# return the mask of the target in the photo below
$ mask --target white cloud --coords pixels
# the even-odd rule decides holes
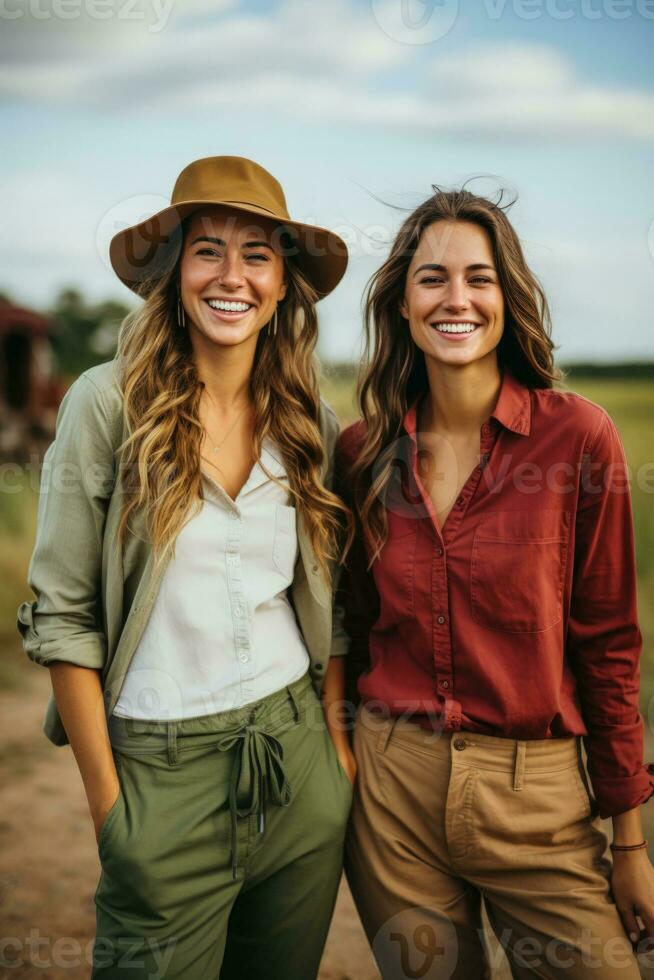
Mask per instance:
[[[203,80],[247,82],[254,78],[263,83],[269,72],[282,68],[296,79],[298,86],[314,77],[350,77],[364,79],[367,74],[394,68],[408,59],[408,53],[377,29],[365,8],[358,10],[345,0],[309,7],[297,0],[286,0],[268,16],[246,14],[247,7],[232,0],[214,6],[211,18],[200,21],[192,15],[210,10],[204,0],[195,0],[191,6],[175,4],[165,28],[160,33],[149,33],[154,17],[149,0],[140,0],[139,20],[82,21],[9,21],[0,42],[3,67],[0,77],[0,89],[15,97],[47,102],[88,100],[98,105],[112,104],[112,92],[104,84],[112,80],[119,91],[138,84],[138,100],[145,105],[159,90],[173,92]]]
[[[519,91],[529,95],[544,91],[562,92],[574,84],[574,73],[571,65],[564,55],[555,49],[542,45],[513,43],[476,45],[455,53],[448,53],[432,62],[430,74],[437,86],[435,93],[437,98],[443,89],[450,95],[461,97],[463,93],[480,96],[484,93],[508,95]]]
[[[484,140],[517,139],[541,139],[545,131],[549,138],[582,139],[622,137],[648,141],[654,139],[654,93],[577,85],[541,92],[537,90],[485,91],[453,91],[430,97],[409,92],[383,95],[363,88],[355,89],[347,79],[305,78],[300,86],[294,74],[270,71],[264,79],[254,77],[242,83],[216,80],[202,82],[171,93],[161,91],[152,103],[182,111],[246,109],[254,114],[280,112],[297,119],[375,127],[391,130]]]
[[[621,136],[648,141],[654,139],[654,92],[640,89],[594,84],[579,78],[573,65],[561,52],[547,46],[518,43],[474,45],[462,51],[447,54],[432,63],[430,74],[433,85],[434,125],[444,126],[448,132],[484,137],[540,137],[547,131],[548,137],[583,138]]]
[[[132,112],[158,109],[187,113],[229,109],[286,116],[297,119],[482,140],[539,139],[545,130],[551,139],[624,138],[648,141],[654,140],[654,93],[650,90],[597,84],[581,78],[570,59],[557,49],[536,43],[479,44],[455,50],[430,46],[431,63],[413,62],[416,49],[391,41],[377,25],[368,8],[346,0],[308,6],[300,0],[286,0],[265,16],[248,14],[235,0],[222,0],[216,16],[205,0],[193,0],[190,6],[175,4],[164,29],[153,35],[143,23],[113,20],[101,25],[85,23],[63,31],[61,22],[48,21],[26,28],[21,21],[6,24],[4,46],[8,55],[0,72],[0,92],[7,99],[40,104]],[[410,65],[413,87],[391,88],[391,80],[405,75]],[[140,0],[143,17],[153,0]],[[19,37],[10,42],[16,23]]]

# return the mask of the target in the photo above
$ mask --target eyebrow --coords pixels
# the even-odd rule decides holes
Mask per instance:
[[[192,241],[190,245],[194,245],[199,242],[207,242],[225,247],[227,242],[217,237],[199,236]],[[265,247],[272,250],[270,244],[264,241],[249,241],[244,243],[242,247],[248,248],[259,247]]]
[[[444,265],[436,263],[428,263],[422,265],[415,270],[414,276],[420,272],[426,270],[446,272],[447,268]],[[488,269],[495,272],[494,266],[484,263],[475,263],[467,266],[465,271],[474,271],[482,269]]]

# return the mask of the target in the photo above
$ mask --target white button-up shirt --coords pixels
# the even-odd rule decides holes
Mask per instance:
[[[267,476],[260,462],[288,485],[286,470],[274,442],[267,438],[262,445],[261,461],[256,462],[235,501],[203,470],[203,507],[180,531],[151,613],[131,661],[113,714],[142,719],[180,719],[234,709],[264,697],[301,677],[309,669],[309,656],[286,590],[293,580],[298,545],[295,508],[289,505],[290,493]]]

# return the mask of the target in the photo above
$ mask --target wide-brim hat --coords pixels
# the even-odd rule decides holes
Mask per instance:
[[[324,228],[296,221],[290,218],[283,189],[277,180],[261,166],[249,159],[233,156],[215,156],[196,160],[183,169],[175,182],[170,205],[144,220],[117,233],[110,242],[110,260],[114,270],[123,283],[140,296],[146,296],[156,281],[178,260],[182,246],[182,220],[203,206],[218,205],[234,211],[265,217],[279,223],[287,233],[282,253],[292,257],[321,298],[333,290],[341,279],[347,266],[348,256],[346,243],[336,234]]]

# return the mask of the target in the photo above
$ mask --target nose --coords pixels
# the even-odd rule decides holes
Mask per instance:
[[[469,304],[468,301],[467,288],[465,283],[462,279],[452,278],[449,283],[444,305],[449,310],[453,312],[459,312],[465,310]]]
[[[219,283],[228,289],[237,289],[243,284],[243,277],[241,257],[238,253],[231,253],[228,249],[222,262],[219,277]]]

